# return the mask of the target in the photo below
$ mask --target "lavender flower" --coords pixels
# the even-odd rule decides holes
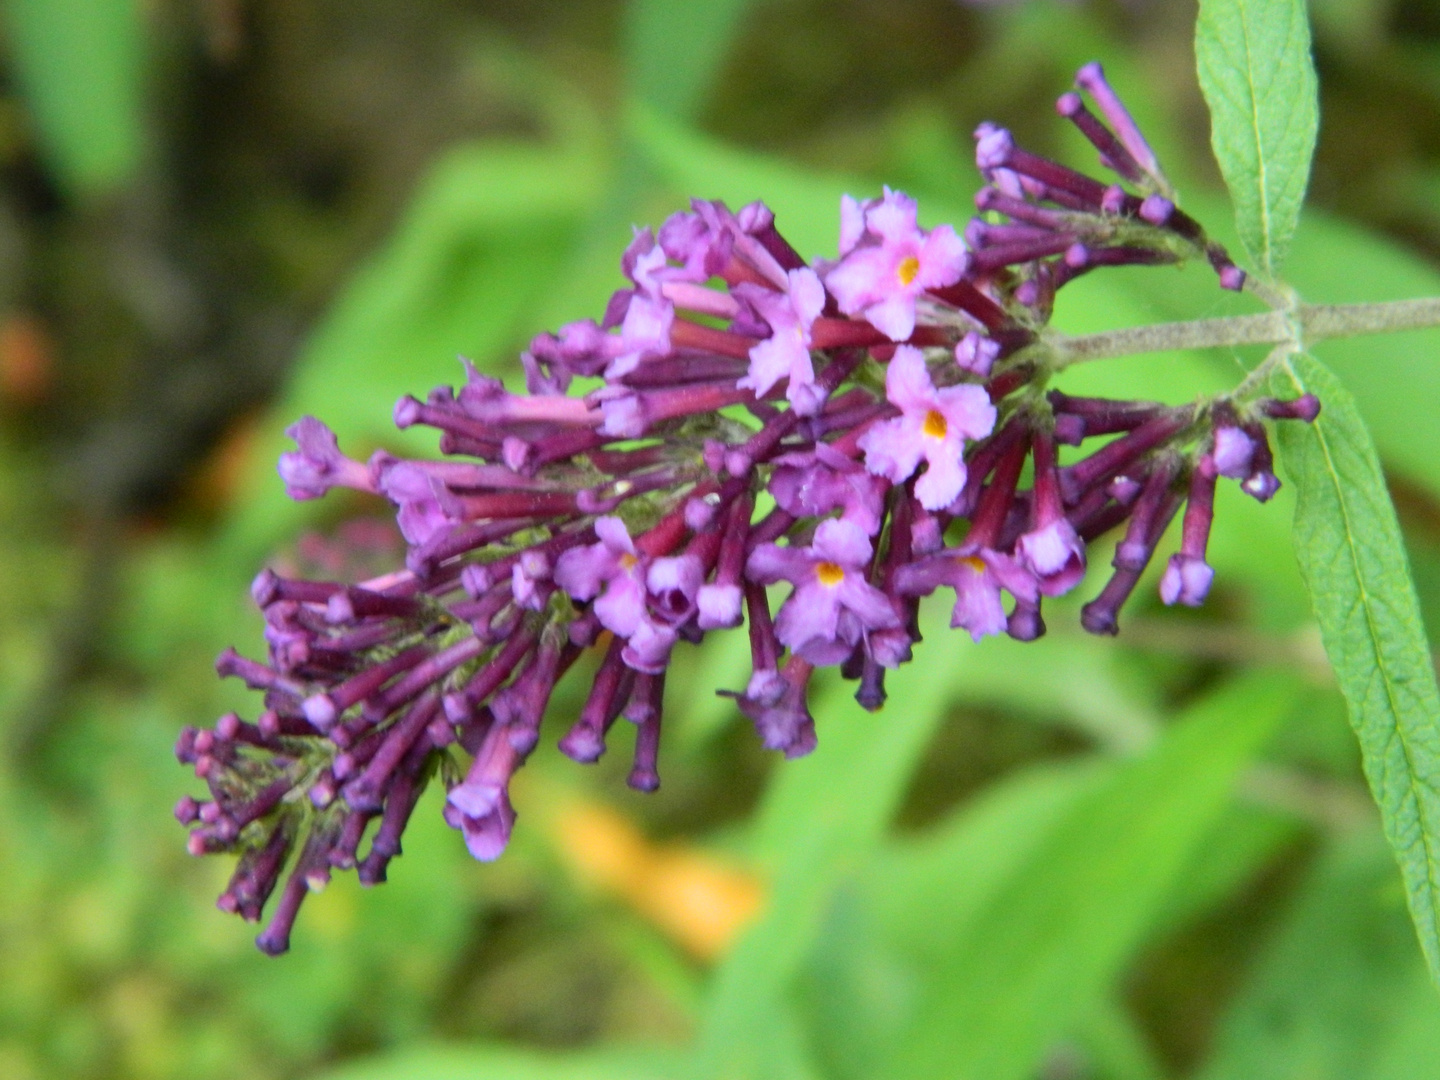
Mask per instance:
[[[623,521],[612,515],[595,519],[594,527],[599,543],[569,550],[559,559],[555,571],[555,583],[578,601],[595,600],[593,611],[601,625],[623,638],[629,638],[646,618],[645,598],[646,592],[644,567]]]
[[[1063,507],[1060,492],[1053,437],[1051,433],[1036,431],[1033,438],[1034,483],[1031,494],[1031,529],[1016,540],[1015,547],[1018,562],[1034,575],[1040,592],[1046,595],[1061,595],[1078,585],[1085,572],[1085,547]]]
[[[397,403],[396,426],[436,429],[440,458],[351,460],[319,419],[300,419],[278,468],[291,496],[306,500],[343,485],[390,503],[406,545],[402,567],[348,575],[341,557],[321,581],[261,571],[251,591],[265,618],[266,661],[223,652],[216,667],[263,694],[255,722],[227,713],[211,729],[182,731],[175,750],[209,791],[176,805],[193,853],[236,852],[239,861],[218,906],[255,922],[276,895],[259,947],[283,952],[304,898],[346,868],[367,884],[383,882],[423,790],[437,779],[447,787],[443,816],[479,860],[499,857],[517,820],[509,783],[535,749],[555,686],[576,666],[590,688],[559,749],[581,763],[599,759],[620,716],[637,724],[631,787],[656,789],[666,669],[678,644],[745,624],[753,673],[733,697],[768,748],[798,757],[818,744],[807,691],[818,669],[836,666],[867,709],[884,703],[884,674],[916,651],[919,601],[943,586],[955,591],[951,624],[976,638],[1005,632],[1022,641],[1044,633],[1041,600],[1082,586],[1091,543],[1123,526],[1110,579],[1081,613],[1086,630],[1109,635],[1175,515],[1185,508],[1180,545],[1159,580],[1165,603],[1201,604],[1215,576],[1205,558],[1218,479],[1231,479],[1262,502],[1277,490],[1266,424],[1314,420],[1319,402],[1232,397],[1180,406],[1068,396],[1047,386],[1062,365],[1042,331],[1065,284],[1104,267],[1204,259],[1232,289],[1244,275],[1177,205],[1148,146],[1096,66],[1076,80],[1095,100],[1098,116],[1073,92],[1058,103],[1122,182],[1097,179],[1023,150],[1008,132],[986,124],[977,131],[981,215],[964,228],[919,229],[915,202],[898,191],[842,200],[838,259],[807,264],[759,202],[732,213],[723,203],[697,200],[654,233],[638,229],[620,264],[627,279],[600,316],[534,338],[522,358],[528,393],[516,394],[466,364],[462,383]],[[782,581],[793,587],[776,612],[766,588]],[[602,382],[583,396],[569,391],[577,376]],[[1078,448],[1062,468],[1056,444]]]
[[[883,200],[864,210],[864,231],[856,238],[839,264],[826,275],[825,284],[845,314],[862,317],[895,341],[909,340],[916,322],[916,299],[926,290],[952,285],[963,275],[967,259],[964,246],[952,227],[943,225],[927,233],[917,227],[917,206],[911,198],[887,188]]]
[[[957,498],[967,478],[963,457],[965,441],[981,438],[991,433],[997,412],[982,387],[964,385],[936,390],[919,350],[905,345],[896,350],[886,373],[886,397],[900,412],[900,417],[877,424],[859,438],[869,471],[897,483],[907,480],[924,460],[927,469],[915,486],[915,493],[924,509],[937,511]]]
[[[1002,634],[1008,627],[1003,604],[1002,589],[1025,604],[1034,605],[1039,597],[1035,578],[1009,556],[991,549],[969,548],[942,554],[905,566],[897,582],[898,591],[907,595],[927,595],[943,584],[954,590],[955,599],[950,626],[967,630],[976,643],[986,636]]]
[[[288,495],[297,501],[321,497],[333,486],[345,486],[367,491],[374,491],[369,469],[364,464],[351,460],[340,453],[336,436],[330,428],[314,417],[306,416],[287,429],[286,434],[297,442],[297,450],[281,454],[279,471]]]
[[[835,665],[850,655],[867,632],[897,628],[901,620],[887,595],[866,580],[866,568],[872,554],[871,544],[860,528],[846,519],[827,519],[818,526],[811,546],[801,549],[768,544],[756,546],[747,562],[747,574],[762,585],[787,580],[796,587],[781,609],[775,623],[776,639],[815,666]]]
[[[788,272],[788,291],[780,293],[746,283],[736,287],[736,293],[749,302],[769,326],[772,335],[749,349],[750,372],[736,384],[754,391],[757,396],[763,396],[782,378],[788,379],[786,398],[801,415],[813,415],[824,401],[814,390],[814,370],[811,355],[811,328],[824,307],[825,290],[814,270],[803,268]]]

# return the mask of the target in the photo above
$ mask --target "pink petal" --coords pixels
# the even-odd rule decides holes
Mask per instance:
[[[973,640],[977,642],[986,635],[996,635],[1006,630],[1006,617],[1001,603],[999,585],[991,574],[966,567],[956,586],[956,601],[952,612],[951,627],[962,627],[970,632]]]
[[[794,583],[806,580],[811,576],[813,561],[810,556],[798,550],[769,543],[758,545],[749,555],[746,565],[746,576],[761,584],[772,584],[782,579]]]
[[[936,407],[941,400],[937,395],[921,351],[913,346],[899,346],[895,352],[886,372],[886,395],[888,400],[906,414],[917,413],[922,415],[929,410]]]
[[[835,298],[842,312],[849,315],[858,315],[864,308],[881,300],[895,283],[895,259],[887,249],[874,246],[862,246],[853,250],[836,266],[829,271],[824,281],[825,286]]]
[[[1067,520],[1060,518],[1046,526],[1023,535],[1016,542],[1016,554],[1020,562],[1038,578],[1040,591],[1049,596],[1063,595],[1083,579],[1086,566],[1084,546]]]
[[[657,675],[663,673],[669,661],[671,651],[678,638],[678,634],[673,628],[658,624],[651,620],[647,619],[641,621],[629,639],[621,655],[626,665],[638,671]]]
[[[843,567],[862,567],[869,561],[872,551],[870,541],[860,526],[846,519],[826,519],[816,529],[811,549],[817,558],[838,564]]]
[[[917,224],[917,205],[915,200],[901,192],[892,190],[886,187],[884,196],[878,205],[870,208],[866,215],[866,222],[869,229],[883,238],[887,245],[903,240],[920,239]]]
[[[962,461],[957,442],[947,439],[933,453],[927,454],[928,468],[915,484],[915,496],[926,510],[939,510],[953,502],[964,486],[967,474],[966,468]]]
[[[837,587],[836,593],[844,607],[854,613],[866,630],[875,630],[899,627],[900,620],[892,604],[883,592],[865,580],[859,572],[846,574],[845,580]]]
[[[842,259],[859,243],[865,233],[865,218],[866,204],[856,200],[846,193],[841,199],[840,220],[839,253]]]
[[[634,254],[629,276],[642,290],[653,295],[658,295],[660,284],[655,275],[659,271],[669,266],[664,250],[656,245],[651,231],[647,228],[636,232],[630,248],[626,253],[626,261],[631,261],[632,251]]]
[[[987,549],[978,553],[999,585],[1018,599],[1034,604],[1039,595],[1038,585],[1032,574],[1015,560],[1004,554]]]
[[[836,635],[840,607],[835,591],[817,583],[799,586],[783,604],[776,618],[775,629],[778,640],[793,650],[798,649],[814,639],[829,643]]]
[[[606,515],[597,518],[594,524],[596,534],[608,549],[617,555],[622,553],[636,555],[636,550],[622,519],[613,515]]]
[[[897,283],[896,290],[879,302],[866,307],[862,313],[869,322],[893,341],[904,341],[913,334],[915,323],[915,296],[908,290],[901,290]]]
[[[806,267],[788,272],[790,287],[789,294],[796,316],[808,335],[810,326],[822,311],[825,303],[825,289],[818,276],[812,269]]]
[[[783,333],[779,333],[756,344],[749,351],[750,363],[749,374],[737,382],[738,387],[752,389],[757,397],[765,395],[781,378],[789,378],[797,361],[796,355],[798,342],[792,329]],[[805,362],[809,364],[809,351],[802,346]],[[813,382],[813,365],[810,376]]]
[[[991,402],[988,394],[982,387],[973,385],[962,385],[941,389],[935,396],[938,408],[945,417],[949,436],[976,440],[989,435],[993,430],[997,416],[996,408]]]
[[[702,585],[697,595],[698,623],[703,630],[738,627],[743,620],[742,591],[737,585],[712,584]]]
[[[599,593],[605,581],[615,570],[615,555],[601,543],[574,548],[563,553],[557,561],[553,577],[556,584],[575,600],[583,601],[591,599]]]
[[[859,447],[865,454],[866,469],[872,474],[884,477],[896,483],[902,482],[913,475],[922,457],[918,420],[901,417],[876,424],[867,430],[859,439]]]
[[[601,624],[619,637],[627,638],[633,634],[643,620],[645,613],[645,592],[640,582],[629,574],[622,574],[612,579],[601,597],[594,602],[593,609]]]
[[[507,846],[516,817],[515,812],[506,792],[502,792],[495,808],[491,813],[481,818],[463,817],[461,826],[467,849],[474,858],[481,861],[493,861],[501,855]]]
[[[931,231],[925,240],[919,257],[920,265],[914,284],[926,289],[946,286],[958,281],[968,265],[968,255],[964,242],[949,225],[941,225]]]

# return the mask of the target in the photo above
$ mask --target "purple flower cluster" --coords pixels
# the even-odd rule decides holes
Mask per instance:
[[[256,921],[277,887],[281,894],[258,946],[283,952],[301,901],[339,869],[356,868],[362,883],[382,882],[422,790],[438,774],[446,786],[445,817],[479,860],[499,856],[516,820],[508,784],[535,747],[555,684],[578,663],[591,689],[559,748],[578,762],[595,762],[620,716],[636,726],[631,787],[655,789],[666,671],[674,647],[716,630],[747,626],[754,672],[732,695],[768,747],[796,757],[817,745],[805,691],[816,667],[837,666],[870,710],[883,704],[885,672],[912,657],[919,599],[942,587],[954,592],[952,626],[1029,641],[1043,633],[1042,603],[1081,584],[1091,542],[1123,527],[1109,580],[1082,612],[1086,630],[1115,634],[1119,612],[1182,506],[1181,540],[1159,583],[1164,603],[1201,604],[1214,576],[1205,556],[1217,479],[1226,476],[1262,502],[1277,490],[1264,420],[1314,419],[1317,401],[1225,398],[1181,406],[1072,397],[1046,387],[1058,364],[1042,333],[1060,287],[1097,267],[1208,259],[1226,288],[1241,288],[1245,276],[1174,202],[1144,140],[1094,64],[1078,76],[1100,116],[1069,92],[1058,103],[1124,184],[1103,182],[1018,148],[1008,131],[985,124],[976,132],[982,214],[964,229],[919,227],[914,201],[898,191],[842,203],[839,258],[807,263],[784,238],[766,206],[703,202],[634,237],[621,262],[628,281],[602,316],[538,336],[522,356],[528,391],[519,395],[468,367],[465,384],[398,402],[395,423],[439,431],[440,460],[348,459],[321,421],[303,417],[279,466],[289,494],[303,500],[344,485],[390,501],[407,545],[404,568],[354,584],[259,574],[252,594],[265,615],[268,663],[223,653],[216,667],[264,693],[264,710],[253,724],[232,715],[181,736],[176,752],[209,787],[210,799],[180,802],[192,853],[239,852],[239,862],[219,906]]]

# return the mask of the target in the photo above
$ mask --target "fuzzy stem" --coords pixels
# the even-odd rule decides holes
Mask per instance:
[[[1155,324],[1082,336],[1046,335],[1057,356],[1057,368],[1087,361],[1146,353],[1209,347],[1229,347],[1251,344],[1276,344],[1294,341],[1297,335],[1307,345],[1334,338],[1440,326],[1440,297],[1348,305],[1300,305],[1292,315],[1282,311],[1251,315]]]

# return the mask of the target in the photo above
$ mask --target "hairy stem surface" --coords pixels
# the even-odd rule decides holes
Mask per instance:
[[[1046,338],[1058,357],[1057,367],[1088,361],[1154,352],[1211,347],[1291,343],[1304,347],[1327,339],[1440,326],[1440,297],[1346,305],[1300,305],[1291,311],[1155,324],[1082,336],[1051,335]]]

